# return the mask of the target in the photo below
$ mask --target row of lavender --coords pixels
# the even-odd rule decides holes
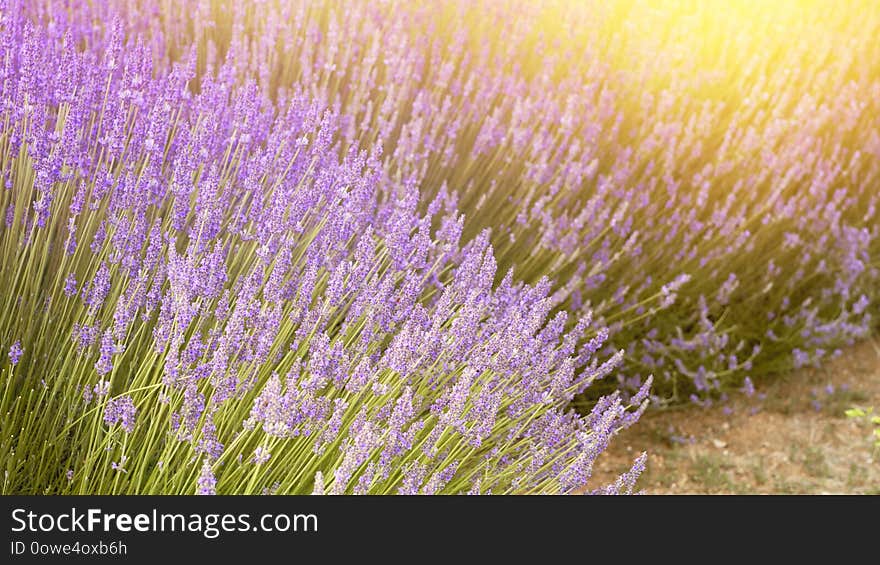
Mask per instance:
[[[481,441],[505,467],[523,454],[505,452],[520,432],[515,387],[536,387],[557,413],[594,378],[620,362],[617,378],[586,389],[595,414],[577,424],[589,431],[615,400],[595,401],[613,389],[638,391],[653,373],[656,402],[716,398],[748,378],[819,361],[872,330],[878,284],[876,209],[880,140],[874,126],[880,115],[880,19],[869,2],[838,3],[749,3],[619,2],[234,2],[219,0],[185,3],[111,0],[83,3],[32,0],[4,5],[5,186],[26,194],[2,197],[12,230],[4,234],[4,280],[16,309],[0,322],[0,342],[25,366],[44,354],[48,375],[81,358],[79,388],[114,374],[112,395],[136,388],[134,405],[111,403],[110,423],[134,410],[167,419],[187,439],[201,455],[226,444],[214,470],[237,458],[264,465],[271,450],[252,438],[238,440],[237,419],[276,438],[265,411],[286,414],[285,434],[316,414],[329,430],[361,429],[358,403],[336,397],[342,375],[404,375],[424,408],[465,375],[475,400],[487,385],[501,404],[462,409],[508,417]],[[154,460],[138,463],[142,491],[188,486],[195,475],[148,487],[144,472],[167,465],[164,438],[145,430]],[[323,411],[286,392],[325,368],[339,377],[316,381]],[[119,490],[131,488],[125,449],[88,463],[127,471],[106,474]],[[73,429],[88,421],[72,408],[46,429]],[[512,467],[487,488],[525,491]],[[542,348],[513,339],[514,310]],[[91,422],[85,452],[113,444]],[[320,456],[296,480],[330,469],[334,455]],[[52,396],[38,388],[17,409],[23,414]],[[388,474],[377,492],[399,479],[385,461],[366,474]],[[233,372],[245,393],[215,392]],[[394,395],[365,402],[387,418]],[[412,474],[428,462],[408,455],[400,465]],[[26,308],[45,309],[45,319],[13,319]],[[492,268],[477,268],[471,256],[490,250]],[[229,325],[242,292],[253,304]],[[8,255],[39,240],[49,238],[29,256]],[[554,461],[554,475],[565,465],[547,451],[535,461]],[[471,287],[485,293],[479,308],[469,302]],[[248,488],[267,488],[270,471]],[[574,454],[569,438],[552,448]],[[76,344],[44,339],[56,331]],[[248,470],[227,479],[239,487]],[[605,443],[589,446],[589,462]],[[239,352],[242,335],[255,342]],[[594,353],[611,365],[591,365]],[[442,428],[430,420],[421,434]],[[467,490],[457,478],[447,490]],[[72,305],[52,314],[60,299]],[[266,282],[252,272],[260,262]],[[160,387],[183,391],[181,400]]]
[[[512,266],[518,279],[534,284],[550,276],[555,306],[583,315],[590,311],[610,333],[606,356],[624,348],[626,356],[617,382],[594,390],[637,390],[650,373],[658,376],[654,391],[658,402],[716,398],[749,378],[818,362],[873,330],[878,282],[877,184],[880,180],[880,82],[880,15],[871,2],[775,2],[504,2],[231,2],[218,0],[169,5],[109,1],[72,14],[82,25],[83,41],[98,42],[88,24],[99,14],[121,10],[132,27],[153,37],[153,54],[164,63],[193,57],[198,76],[225,67],[268,99],[300,94],[336,110],[340,123],[337,149],[342,156],[351,147],[382,147],[380,200],[391,201],[418,185],[422,212],[437,197],[450,196],[464,215],[465,241],[488,228],[501,269],[495,282]]]
[[[266,90],[266,79],[244,77],[234,53],[203,65],[198,40],[172,59],[157,25],[142,30],[130,15],[104,21],[110,7],[53,3],[42,14],[39,3],[5,2],[0,23],[0,211],[0,342],[3,346],[0,457],[5,466],[2,493],[485,493],[630,492],[645,458],[612,485],[588,485],[592,464],[618,430],[633,423],[645,407],[648,387],[625,403],[618,394],[606,396],[585,416],[570,409],[572,399],[619,364],[621,356],[599,357],[602,341],[586,316],[570,323],[565,313],[555,313],[550,280],[527,285],[508,273],[499,284],[495,255],[487,232],[463,240],[463,217],[450,193],[440,190],[422,210],[418,181],[399,183],[392,195],[380,145],[345,141],[350,120],[336,107],[302,89]]]

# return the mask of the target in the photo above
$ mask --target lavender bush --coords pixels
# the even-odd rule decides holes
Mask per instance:
[[[418,179],[390,187],[381,145],[346,139],[347,120],[340,109],[302,88],[267,88],[268,77],[250,77],[232,48],[221,58],[197,36],[190,44],[166,40],[159,26],[143,28],[131,14],[103,21],[110,7],[12,2],[1,7],[0,210],[0,343],[9,356],[1,361],[3,493],[500,493],[631,492],[645,456],[613,485],[589,485],[592,464],[617,431],[633,423],[645,408],[649,382],[627,402],[618,393],[603,397],[586,416],[570,408],[572,399],[619,364],[622,354],[599,356],[606,337],[585,315],[569,321],[546,278],[530,285],[499,271],[487,231],[464,239],[464,219],[451,192],[438,189],[424,209]]]

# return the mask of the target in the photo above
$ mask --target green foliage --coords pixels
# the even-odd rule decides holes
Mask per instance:
[[[845,410],[845,414],[848,418],[866,423],[872,427],[872,438],[876,449],[880,450],[880,415],[874,413],[874,407],[870,407],[865,409],[856,407]]]

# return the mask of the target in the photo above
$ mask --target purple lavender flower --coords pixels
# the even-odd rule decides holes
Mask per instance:
[[[124,473],[128,472],[124,467],[128,459],[127,455],[121,455],[119,462],[111,462],[110,466],[113,470]]]
[[[112,356],[117,352],[117,348],[114,342],[113,335],[109,332],[105,332],[101,341],[100,355],[98,360],[95,364],[95,368],[100,376],[104,376],[111,371],[113,367],[112,360]]]
[[[208,460],[204,460],[198,480],[198,486],[196,494],[201,495],[216,495],[216,484],[217,482],[212,470],[211,465]]]
[[[101,397],[105,396],[109,393],[110,387],[110,382],[105,380],[101,380],[93,386],[92,391],[96,396]]]
[[[794,348],[792,352],[794,359],[794,368],[800,368],[806,366],[810,361],[810,357],[808,353],[798,348]]]
[[[130,396],[119,396],[111,399],[106,402],[103,419],[105,423],[111,426],[116,423],[120,423],[122,428],[125,432],[130,433],[134,430],[137,409]]]
[[[16,340],[12,345],[8,353],[8,356],[11,363],[14,366],[18,364],[24,352],[20,340]]]
[[[751,398],[755,393],[755,388],[751,378],[747,376],[743,382],[742,391],[747,397]]]
[[[312,495],[323,495],[325,490],[323,474],[321,471],[317,471],[315,475],[314,481],[314,485]]]
[[[260,465],[264,464],[270,459],[271,455],[270,451],[266,448],[260,445],[255,451],[252,459],[255,464]]]
[[[677,293],[691,278],[691,276],[687,274],[680,274],[670,283],[662,286],[661,291],[661,295],[662,297],[660,307],[665,309],[671,306],[675,303],[677,297]]]
[[[74,273],[70,273],[65,280],[64,292],[65,296],[70,297],[74,296],[77,292],[77,284],[76,277]]]

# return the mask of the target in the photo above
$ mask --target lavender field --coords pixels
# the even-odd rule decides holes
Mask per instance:
[[[880,6],[872,0],[706,0],[553,0],[337,1],[1,0],[0,7],[0,449],[3,494],[479,494],[632,493],[651,453],[633,453],[622,475],[592,479],[595,460],[647,410],[724,405],[734,392],[760,390],[793,369],[819,367],[876,333],[880,282]]]

